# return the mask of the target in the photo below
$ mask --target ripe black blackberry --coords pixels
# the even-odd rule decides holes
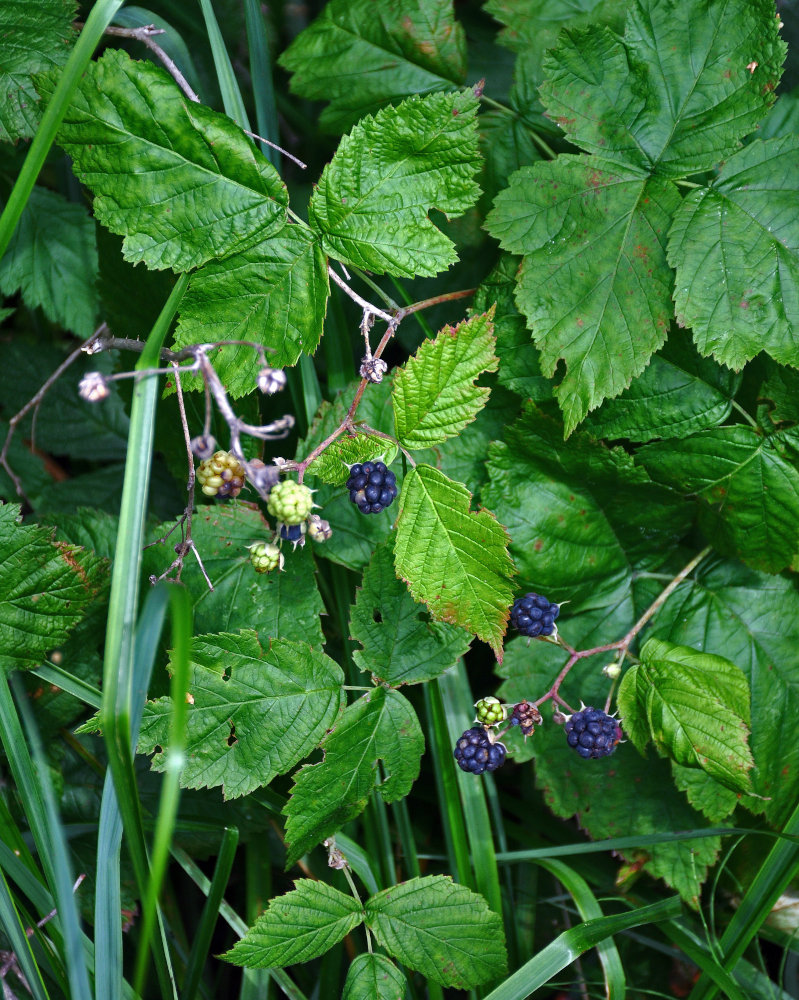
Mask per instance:
[[[570,716],[565,725],[568,745],[574,749],[583,759],[598,758],[611,755],[615,750],[622,737],[622,731],[618,720],[600,710],[587,706]]]
[[[357,463],[351,466],[346,485],[351,501],[356,504],[361,512],[365,514],[380,512],[392,504],[397,495],[396,476],[382,461],[368,461],[363,463]]]
[[[492,743],[485,729],[481,726],[475,726],[463,733],[456,743],[454,755],[459,767],[464,771],[479,775],[486,771],[493,771],[499,768],[505,762],[506,754],[506,747],[501,743]]]
[[[528,593],[514,602],[510,614],[510,621],[514,628],[522,634],[532,638],[552,635],[556,630],[555,621],[559,614],[559,605],[550,602],[546,597],[533,593]]]

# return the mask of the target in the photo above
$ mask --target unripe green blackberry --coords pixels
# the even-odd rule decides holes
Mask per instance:
[[[476,711],[476,722],[480,723],[485,726],[492,726],[505,720],[505,708],[496,697],[490,696],[479,700],[475,705]]]
[[[265,542],[261,542],[253,544],[249,548],[249,558],[252,565],[256,572],[261,573],[267,573],[277,568],[282,570],[284,563],[284,557],[279,547],[271,543]]]
[[[268,512],[281,523],[287,525],[298,525],[307,519],[313,509],[313,499],[312,492],[308,487],[293,480],[285,480],[275,485],[271,490],[267,502]]]
[[[245,470],[238,458],[226,451],[216,451],[209,459],[201,462],[196,473],[203,493],[208,496],[235,497],[240,493],[245,481]]]

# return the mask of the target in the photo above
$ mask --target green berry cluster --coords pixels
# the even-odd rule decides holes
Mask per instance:
[[[313,506],[313,493],[308,487],[293,480],[285,480],[272,487],[267,502],[268,512],[281,523],[288,526],[299,525],[310,516]]]
[[[496,697],[490,696],[479,700],[475,703],[476,713],[476,717],[475,721],[485,726],[492,726],[504,721],[506,717],[505,707]]]
[[[245,470],[241,461],[229,452],[220,450],[216,452],[209,458],[201,462],[197,471],[197,479],[201,486],[202,492],[209,497],[234,497],[238,496],[245,482]]]
[[[269,542],[259,542],[249,546],[249,559],[256,572],[261,573],[267,573],[277,568],[283,570],[284,558],[279,546]]]

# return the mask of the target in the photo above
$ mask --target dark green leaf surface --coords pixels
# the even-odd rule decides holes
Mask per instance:
[[[378,761],[382,760],[388,778],[377,786],[385,801],[394,801],[406,795],[418,775],[424,740],[415,712],[409,702],[398,692],[380,687],[367,693],[346,709],[323,743],[324,759],[322,763],[303,767],[297,772],[290,800],[284,811],[286,816],[287,865],[291,864],[326,837],[335,833],[346,823],[361,813],[379,777]]]
[[[95,286],[98,270],[98,262],[94,224],[82,205],[69,202],[58,193],[35,186],[6,252],[0,262],[0,290],[6,296],[21,290],[24,303],[31,308],[41,307],[46,317],[82,338],[88,338],[95,328],[98,308],[98,298]]]
[[[500,660],[502,653],[502,638],[512,599],[510,580],[514,567],[507,549],[507,533],[490,511],[482,509],[474,513],[470,508],[472,498],[467,489],[429,466],[419,465],[406,476],[402,486],[395,547],[396,573],[405,580],[414,599],[426,602],[435,619],[461,626],[490,644]]]
[[[428,612],[410,596],[407,587],[395,576],[392,546],[382,543],[376,550],[363,578],[363,584],[351,609],[351,638],[360,643],[363,648],[352,653],[357,666],[389,684],[418,683],[438,676],[456,662],[469,648],[471,637],[463,629],[431,620]]]
[[[631,563],[640,559],[657,560],[676,544],[691,522],[691,507],[676,493],[652,482],[621,448],[610,450],[582,432],[563,442],[560,421],[530,406],[506,432],[504,443],[497,442],[489,449],[489,480],[482,497],[509,531],[512,540],[510,552],[521,573],[517,591],[527,589],[546,594],[553,601],[572,601],[575,610],[614,603],[629,586]]]
[[[406,996],[407,984],[404,976],[391,961],[381,954],[364,953],[357,956],[351,963],[344,986],[342,1000],[402,1000]]]
[[[262,645],[253,631],[197,637],[193,643],[189,690],[190,700],[186,735],[187,761],[180,778],[182,787],[197,788],[222,786],[226,799],[243,795],[270,782],[277,774],[286,772],[318,744],[339,712],[343,696],[343,674],[333,660],[303,644],[275,638],[268,646]],[[140,730],[139,752],[156,753],[152,766],[159,771],[166,766],[172,708],[171,698],[166,697],[147,703]]]
[[[630,6],[623,40],[605,27],[563,32],[557,48],[545,59],[545,80],[540,93],[548,114],[560,124],[571,141],[589,151],[665,176],[682,176],[708,169],[736,149],[739,139],[753,130],[772,104],[785,53],[772,0],[636,0]]]
[[[799,366],[799,150],[799,136],[788,136],[763,142],[755,141],[725,161],[718,179],[710,187],[691,192],[676,215],[668,241],[669,262],[676,268],[675,299],[678,323],[692,327],[698,350],[737,370],[762,350],[781,363]]]
[[[700,432],[678,442],[656,442],[641,449],[638,459],[654,478],[702,499],[703,520],[708,536],[720,551],[738,556],[756,568],[775,573],[788,566],[799,548],[799,470],[795,467],[799,453],[799,439],[794,431],[785,431],[764,438],[749,426],[733,425]]]
[[[352,265],[398,276],[434,275],[456,261],[453,243],[430,221],[428,214],[431,207],[450,216],[461,215],[475,203],[480,192],[473,178],[479,167],[475,115],[478,104],[471,91],[408,98],[395,108],[387,108],[361,121],[341,142],[333,159],[325,168],[310,202],[309,213],[310,224],[321,234],[323,248],[331,257]]]
[[[341,940],[363,920],[363,911],[356,900],[322,881],[304,879],[296,881],[294,890],[272,900],[268,907],[246,934],[224,957],[228,961],[250,969],[280,967],[307,961],[323,954]]]
[[[752,729],[750,745],[756,764],[751,774],[756,793],[768,800],[759,803],[772,823],[781,824],[794,807],[799,790],[799,737],[795,723],[799,708],[799,671],[796,654],[799,642],[799,595],[792,579],[758,573],[738,563],[714,561],[675,591],[654,621],[652,635],[680,645],[691,646],[724,656],[743,670],[750,685]],[[757,800],[749,799],[748,808],[755,808]]]
[[[493,310],[460,323],[455,327],[445,326],[433,341],[424,340],[416,354],[396,373],[393,383],[392,399],[397,437],[407,449],[428,448],[456,435],[473,421],[488,399],[490,389],[473,384],[484,371],[495,371],[499,362],[494,353]]]
[[[72,24],[76,7],[74,0],[38,0],[34,5],[27,0],[5,0],[0,6],[0,36],[3,40],[3,55],[0,67],[0,141],[10,142],[33,136],[40,117],[39,98],[32,79],[33,75],[53,67],[62,66],[68,58],[74,35]]]
[[[331,102],[320,115],[320,125],[327,130],[343,132],[367,113],[373,113],[386,104],[412,95],[450,89],[463,83],[466,72],[465,38],[462,27],[454,19],[451,0],[406,0],[400,6],[393,0],[332,0],[313,23],[300,34],[280,58],[279,63],[292,73],[291,90],[303,97]]]
[[[93,209],[98,219],[113,232],[124,235],[124,258],[133,262],[144,261],[148,267],[183,271],[258,243],[283,228],[288,195],[274,168],[229,118],[204,106],[190,102],[167,73],[152,63],[132,61],[122,50],[110,50],[88,68],[58,134],[58,141],[73,159],[76,174],[94,193]]]
[[[311,544],[293,551],[290,544],[286,545],[284,571],[256,574],[249,560],[248,545],[271,538],[273,534],[257,506],[240,501],[200,506],[193,517],[192,536],[214,588],[210,590],[193,555],[189,554],[185,560],[182,578],[193,599],[195,630],[199,633],[215,631],[232,632],[242,628],[254,628],[264,645],[273,637],[304,642],[320,650],[323,641],[320,617],[324,608],[315,580]],[[147,549],[145,570],[159,577],[173,557],[171,546],[167,544]],[[163,537],[174,525],[165,523],[153,532],[155,538]],[[178,539],[178,529],[168,537],[173,545]]]
[[[429,876],[424,878],[415,878],[379,893],[368,900],[365,909],[365,920],[379,944],[404,965],[443,985],[466,989],[502,975],[507,967],[504,937],[500,916],[489,910],[484,898],[444,876]]]
[[[605,398],[616,396],[646,367],[652,354],[664,343],[672,314],[671,276],[666,263],[665,238],[671,219],[681,200],[672,183],[648,178],[640,173],[596,157],[560,156],[557,160],[524,167],[512,177],[510,187],[499,195],[485,225],[506,251],[524,255],[518,277],[517,304],[526,317],[541,354],[541,372],[553,376],[560,361],[566,362],[566,372],[556,390],[568,433]]]
[[[652,740],[658,753],[688,767],[701,768],[716,780],[736,791],[751,791],[750,771],[754,762],[748,746],[749,692],[746,678],[736,665],[723,657],[651,638],[640,652],[640,663],[627,670],[618,693],[618,705],[624,719],[625,730],[640,751]]]
[[[53,530],[32,525],[21,525],[18,505],[0,504],[0,670],[27,669],[40,663],[47,652],[65,641],[71,630],[84,616],[107,582],[107,563],[93,554],[65,543],[52,541]]]
[[[295,365],[301,353],[313,354],[321,338],[328,293],[327,259],[308,229],[293,224],[285,227],[277,236],[221,260],[208,263],[193,277],[183,301],[174,342],[175,350],[190,344],[221,340],[247,340],[266,347],[268,363],[274,367]],[[210,355],[216,370],[230,395],[235,398],[252,393],[261,364],[253,347],[227,346]]]

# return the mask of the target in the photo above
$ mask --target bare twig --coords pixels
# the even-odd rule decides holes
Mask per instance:
[[[295,163],[303,170],[307,169],[307,164],[291,153],[276,143],[257,134],[243,127],[242,130],[245,134],[262,142],[279,152]]]
[[[387,323],[391,324],[394,318],[388,313],[382,310],[370,303],[359,295],[335,272],[331,266],[328,266],[328,274],[339,287],[354,301],[363,309],[382,319]]]

